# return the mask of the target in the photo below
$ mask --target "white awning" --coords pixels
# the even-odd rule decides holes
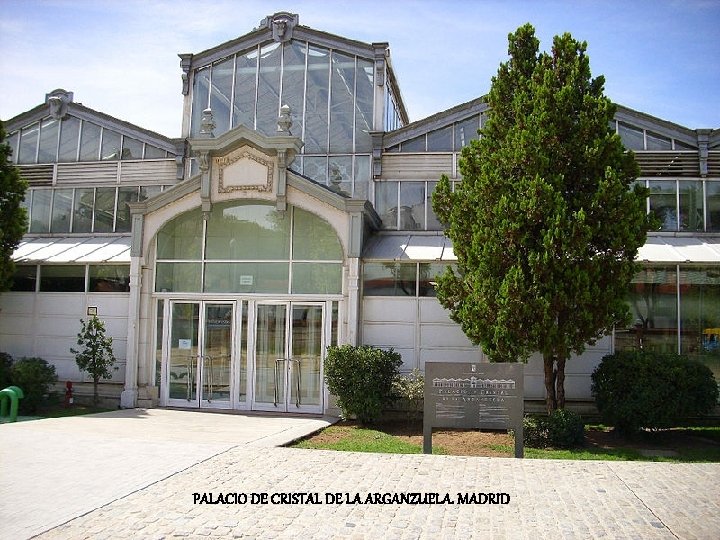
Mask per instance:
[[[129,263],[131,238],[127,236],[103,236],[81,237],[75,237],[31,238],[22,241],[14,252],[12,258],[18,264],[28,263]]]
[[[641,262],[693,263],[720,263],[720,238],[677,237],[651,236],[639,250],[637,260]]]
[[[370,239],[363,252],[363,258],[368,260],[419,261],[453,261],[457,260],[452,249],[451,241],[443,235],[417,235],[379,234]]]
[[[369,240],[363,253],[363,258],[367,260],[400,261],[456,261],[457,259],[453,251],[451,241],[443,235],[428,235],[378,234]],[[720,237],[705,238],[687,237],[651,236],[639,250],[637,258],[638,262],[661,263],[720,263]]]

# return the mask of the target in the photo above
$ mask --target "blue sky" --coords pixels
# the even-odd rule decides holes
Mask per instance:
[[[75,101],[119,118],[173,137],[180,135],[182,100],[178,53],[199,52],[250,32],[265,16],[281,10],[300,14],[300,24],[365,42],[389,41],[392,59],[411,120],[417,120],[485,94],[500,62],[507,59],[507,35],[525,22],[534,24],[543,50],[549,49],[554,35],[569,31],[577,39],[587,41],[593,75],[605,74],[607,95],[617,103],[690,128],[720,128],[720,0],[569,0],[565,1],[405,0],[292,0],[158,1],[62,0],[0,0],[0,118],[8,119],[43,102],[45,93],[59,87],[74,92]]]

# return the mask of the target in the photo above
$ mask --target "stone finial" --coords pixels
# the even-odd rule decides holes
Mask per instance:
[[[261,27],[265,27],[272,30],[273,34],[273,40],[282,43],[291,40],[294,28],[299,24],[299,15],[286,12],[278,12],[263,19],[260,24]]]
[[[213,138],[214,134],[213,132],[216,126],[211,109],[209,107],[203,111],[200,127],[199,138]]]
[[[280,114],[278,118],[277,126],[277,131],[279,135],[291,135],[290,129],[292,126],[291,109],[287,104],[280,107]]]
[[[45,95],[46,97],[46,102],[49,107],[49,112],[51,117],[57,120],[61,120],[67,114],[67,104],[73,102],[73,93],[62,89],[57,89]]]

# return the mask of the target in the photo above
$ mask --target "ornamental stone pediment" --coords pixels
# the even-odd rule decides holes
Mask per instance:
[[[247,147],[242,147],[226,155],[214,157],[212,170],[218,193],[227,193],[248,191],[253,192],[273,192],[274,162]]]

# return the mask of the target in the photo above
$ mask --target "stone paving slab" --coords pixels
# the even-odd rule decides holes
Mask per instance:
[[[414,455],[363,454],[283,448],[263,449],[238,446],[39,536],[44,539],[71,538],[386,538],[433,538],[554,539],[619,538],[628,539],[717,538],[720,527],[720,466],[713,464],[626,463],[593,461],[561,461]],[[325,493],[359,494],[363,499],[369,493],[401,493],[405,492],[449,494],[457,502],[457,493],[504,492],[511,496],[508,505],[468,504],[326,504]],[[321,504],[194,504],[193,494],[272,494],[317,492]]]
[[[260,448],[283,444],[326,426],[331,422],[315,417],[280,417],[267,415],[257,416],[157,409],[136,409],[89,415],[0,425],[0,538],[17,539],[30,537],[144,488],[239,445]]]

